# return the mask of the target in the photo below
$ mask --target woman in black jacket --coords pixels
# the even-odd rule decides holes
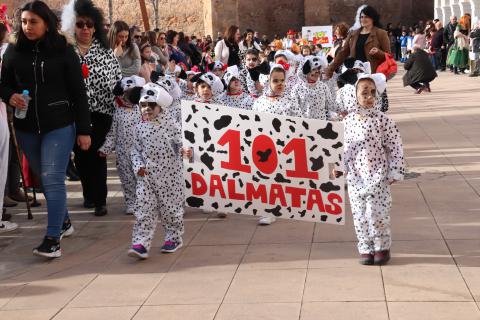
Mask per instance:
[[[404,67],[407,72],[403,77],[404,87],[409,85],[416,90],[415,93],[418,94],[422,93],[424,91],[431,92],[430,86],[430,82],[434,80],[437,76],[435,69],[431,62],[428,54],[421,48],[414,46],[414,51],[404,65]]]
[[[48,225],[46,235],[41,245],[33,250],[34,254],[52,258],[61,256],[60,239],[71,234],[73,230],[67,210],[66,199],[65,174],[71,151],[75,141],[84,151],[90,147],[90,117],[86,91],[79,60],[73,48],[57,31],[58,19],[43,1],[33,1],[22,7],[17,18],[16,42],[7,48],[2,66],[0,85],[0,97],[14,108],[23,109],[28,106],[20,92],[28,89],[30,99],[25,119],[14,119],[17,137],[33,171],[40,177],[47,203],[48,213]]]

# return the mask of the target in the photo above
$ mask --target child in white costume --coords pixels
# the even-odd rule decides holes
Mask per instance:
[[[193,71],[188,71],[186,72],[187,76],[187,79],[179,79],[179,80],[178,84],[182,92],[181,98],[179,99],[183,100],[186,100],[191,101],[195,99],[195,89],[193,83],[190,81],[197,73]]]
[[[218,97],[222,94],[224,90],[224,86],[222,80],[214,74],[210,72],[205,73],[200,73],[194,76],[190,81],[194,83],[195,91],[196,95],[194,101],[202,103],[218,103]]]
[[[289,95],[285,93],[286,83],[286,73],[282,65],[278,64],[274,64],[271,69],[268,83],[264,90],[264,94],[254,102],[252,110],[259,112],[264,112],[287,116],[301,117],[302,113],[296,99],[294,99]],[[273,215],[269,215],[260,219],[258,223],[261,225],[269,225],[277,220]]]
[[[240,74],[237,66],[232,66],[227,68],[223,79],[225,83],[226,87],[226,91],[219,95],[217,99],[219,102],[230,107],[233,107],[242,109],[251,110],[252,106],[254,102],[254,98],[242,90],[242,86],[240,80]]]
[[[161,250],[166,253],[175,251],[182,246],[182,236],[184,232],[184,224],[183,220],[184,210],[184,192],[185,184],[183,176],[183,163],[181,157],[181,147],[182,143],[179,126],[173,124],[165,111],[172,104],[173,99],[163,88],[156,84],[148,83],[141,90],[139,102],[144,120],[137,125],[135,131],[135,144],[131,154],[134,171],[137,173],[137,182],[135,212],[136,221],[133,228],[132,241],[132,247],[128,252],[129,256],[145,259],[148,255],[159,215],[165,230],[165,242]]]
[[[374,108],[375,97],[380,95],[385,90],[386,84],[385,76],[381,74],[361,75],[356,83],[357,105],[344,119],[345,131],[345,139],[344,162],[349,194],[356,233],[359,242],[358,249],[361,256],[360,263],[367,265],[375,264],[380,265],[385,264],[390,258],[391,235],[390,220],[391,197],[390,184],[403,180],[405,169],[401,136],[394,122],[382,112]]]
[[[320,80],[321,70],[327,67],[327,63],[326,58],[314,56],[307,56],[302,66],[298,70],[298,78],[300,79],[296,85],[292,89],[291,94],[292,98],[297,99],[301,109],[302,109],[302,116],[306,118],[326,120],[328,111],[334,109],[334,104],[335,102],[328,87]]]
[[[138,105],[134,105],[129,101],[128,95],[134,87],[141,87],[146,84],[144,78],[137,76],[126,77],[119,81],[114,89],[116,110],[112,120],[112,124],[103,145],[98,151],[103,158],[115,150],[117,167],[124,194],[126,205],[126,214],[134,214],[136,186],[136,175],[132,168],[131,156],[130,156],[134,141],[134,135],[135,127],[141,120],[141,114]]]

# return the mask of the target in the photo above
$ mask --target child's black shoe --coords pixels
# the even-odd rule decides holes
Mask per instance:
[[[360,256],[359,263],[363,265],[373,265],[374,263],[374,255],[372,254],[361,254]]]
[[[377,265],[385,265],[390,259],[390,250],[385,250],[381,251],[375,252],[374,257],[374,264]]]

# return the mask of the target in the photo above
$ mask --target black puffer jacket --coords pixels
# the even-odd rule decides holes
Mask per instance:
[[[67,45],[65,50],[54,52],[48,52],[41,41],[34,42],[30,41],[21,50],[12,45],[7,48],[2,65],[0,85],[0,96],[7,104],[13,93],[20,93],[25,89],[29,91],[31,99],[25,119],[14,119],[14,126],[22,131],[42,134],[75,123],[77,135],[88,135],[90,131],[90,117],[87,94],[83,79],[81,66],[77,55],[71,45]]]
[[[411,55],[404,65],[405,70],[407,70],[403,78],[404,87],[419,82],[431,82],[438,76],[433,66],[427,53],[423,50],[418,49]]]

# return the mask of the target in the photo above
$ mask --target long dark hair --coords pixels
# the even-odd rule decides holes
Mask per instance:
[[[115,50],[116,40],[118,33],[123,31],[127,31],[128,33],[128,37],[127,41],[125,45],[126,46],[126,50],[130,50],[129,54],[130,54],[131,57],[133,54],[133,48],[131,34],[129,27],[127,23],[119,20],[114,22],[109,31],[108,36],[109,47],[113,50]]]
[[[226,42],[231,44],[232,45],[237,45],[236,41],[235,40],[235,35],[236,33],[239,29],[239,27],[235,25],[232,25],[226,29],[224,36],[224,38]]]
[[[37,0],[28,3],[18,10],[16,11],[15,18],[15,32],[17,36],[17,41],[15,45],[15,49],[20,51],[28,49],[30,40],[25,35],[22,28],[21,16],[23,12],[28,11],[34,13],[42,19],[47,26],[47,30],[44,37],[40,40],[43,47],[47,53],[52,54],[56,52],[62,52],[66,49],[67,43],[65,37],[59,34],[58,29],[59,20],[52,10],[42,1]]]
[[[76,0],[74,9],[76,13],[77,17],[86,17],[90,19],[94,22],[95,34],[94,32],[93,37],[97,39],[100,43],[102,47],[106,49],[110,48],[106,33],[104,26],[104,17],[102,11],[93,4],[92,0]]]
[[[362,15],[362,13],[373,20],[373,25],[378,28],[382,28],[382,26],[380,22],[380,16],[376,9],[371,6],[367,5],[361,12]]]

